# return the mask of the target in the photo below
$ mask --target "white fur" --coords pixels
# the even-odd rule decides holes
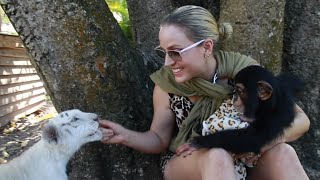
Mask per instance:
[[[81,112],[80,110],[75,109],[73,110],[64,111],[48,122],[43,129],[42,134],[42,139],[20,156],[14,159],[6,164],[0,165],[0,179],[7,180],[67,180],[66,167],[67,163],[74,153],[83,145],[89,142],[101,140],[102,136],[97,120],[98,118],[97,114]]]

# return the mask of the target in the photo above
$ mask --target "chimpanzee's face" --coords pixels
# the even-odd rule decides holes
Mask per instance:
[[[245,86],[241,83],[237,83],[235,86],[233,98],[233,104],[236,110],[242,114],[240,117],[241,120],[248,122],[253,122],[254,119],[249,117],[245,116],[246,114],[245,109],[246,111],[246,102],[248,101],[248,97],[247,92]]]
[[[235,86],[233,98],[233,104],[237,111],[241,113],[244,113],[245,107],[244,108],[244,103],[243,103],[246,99],[246,93],[244,85],[240,83],[237,83]]]
[[[240,116],[241,120],[249,122],[251,122],[254,120],[255,112],[256,112],[260,102],[267,100],[271,97],[273,89],[272,88],[270,84],[264,81],[258,81],[255,86],[249,87],[247,89],[243,83],[236,83],[234,89],[233,101],[233,105],[237,111],[241,113],[242,115]]]
[[[261,107],[261,104],[265,104],[266,101],[269,101],[270,97],[272,96],[273,88],[271,85],[275,80],[274,76],[269,72],[265,69],[259,66],[248,66],[237,73],[234,79],[235,84],[234,103],[234,107],[245,116],[251,118],[255,118],[257,110]]]

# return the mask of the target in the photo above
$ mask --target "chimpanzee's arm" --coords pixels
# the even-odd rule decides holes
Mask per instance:
[[[216,147],[220,147],[232,152],[236,153],[240,153],[249,152],[259,153],[262,146],[267,143],[265,137],[260,133],[255,133],[255,131],[251,126],[249,127],[244,129],[240,129],[228,130],[217,132],[213,134],[205,136],[201,136],[194,138],[194,139],[191,143],[192,146],[199,147],[211,148]]]
[[[271,116],[267,118],[263,119],[256,119],[249,127],[241,129],[235,129],[220,131],[210,135],[206,136],[200,136],[195,138],[191,143],[192,146],[197,147],[203,147],[208,148],[219,147],[235,153],[240,153],[249,152],[260,153],[261,148],[272,141],[283,135],[284,130],[290,127],[292,122],[292,118],[290,117],[294,113],[287,109],[288,113],[283,116],[282,113],[276,116]]]

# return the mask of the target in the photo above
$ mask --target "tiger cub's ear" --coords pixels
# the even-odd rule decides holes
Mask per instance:
[[[58,142],[59,135],[58,132],[57,127],[56,127],[53,125],[45,125],[42,132],[42,138],[50,143],[54,143],[57,144]]]

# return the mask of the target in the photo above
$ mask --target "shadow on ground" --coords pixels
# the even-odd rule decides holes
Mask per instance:
[[[37,111],[25,117],[15,120],[11,121],[11,123],[7,125],[0,128],[0,164],[6,163],[10,160],[19,155],[30,147],[35,143],[39,141],[41,136],[41,129],[44,124],[58,113],[56,111],[52,104],[49,100],[46,104]]]

